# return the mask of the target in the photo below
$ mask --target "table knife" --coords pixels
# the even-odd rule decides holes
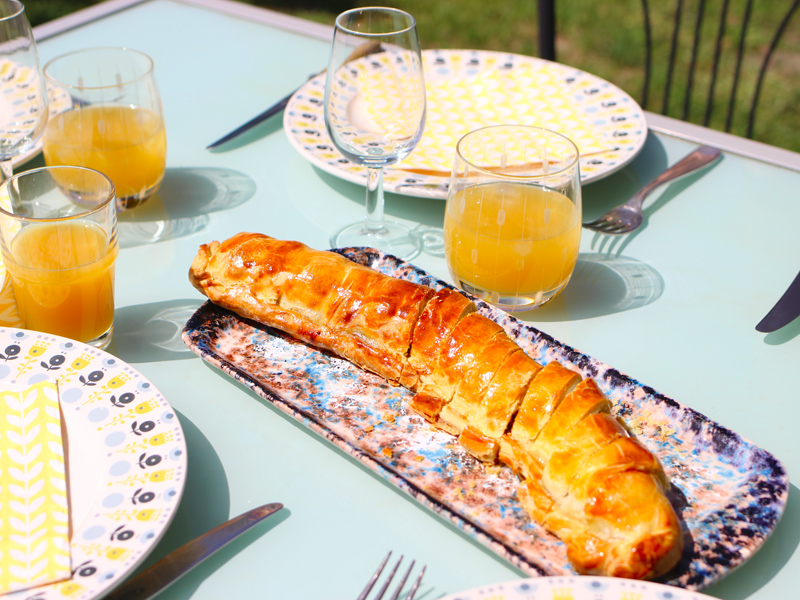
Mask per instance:
[[[261,521],[283,508],[282,503],[271,503],[251,510],[236,517],[193,540],[166,556],[138,575],[123,584],[104,597],[104,600],[147,600],[174,583],[206,559]]]
[[[292,97],[300,88],[298,88],[283,98],[266,110],[218,140],[206,147],[206,149],[213,149],[233,139],[271,117],[284,109]],[[347,62],[382,51],[382,46],[376,42],[367,42],[357,47],[346,59]],[[324,69],[310,78],[312,79],[326,72],[326,69]]]
[[[798,274],[785,292],[775,305],[760,322],[756,326],[757,331],[766,333],[774,331],[783,327],[800,315],[800,272]]]

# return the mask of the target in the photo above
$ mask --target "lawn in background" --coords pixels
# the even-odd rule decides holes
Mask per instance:
[[[641,0],[557,0],[557,59],[561,62],[585,70],[613,83],[641,102],[644,47]],[[416,16],[422,48],[450,48],[496,50],[538,56],[537,2],[533,0],[507,0],[501,3],[482,0],[386,0],[378,4],[404,9]],[[753,139],[800,152],[800,10],[796,12],[773,56],[764,82],[756,115]],[[760,0],[754,3],[746,46],[748,60],[742,71],[730,133],[746,136],[747,116],[762,61],[778,23],[793,0]],[[663,86],[666,76],[665,58],[669,52],[671,26],[674,16],[674,2],[657,0],[650,3],[653,37],[656,44],[647,110],[661,113],[664,105]],[[729,19],[710,127],[724,131],[743,9],[747,0],[730,0]],[[703,124],[721,1],[708,0],[698,55],[700,68],[693,83],[694,92],[686,120]],[[331,25],[338,13],[354,6],[368,6],[370,2],[348,2],[340,0],[247,0],[253,4]],[[92,0],[27,0],[26,7],[32,23],[38,24],[96,3]],[[680,67],[676,68],[666,114],[682,119],[687,76]],[[696,2],[689,2],[684,10],[679,64],[685,67],[690,60]]]

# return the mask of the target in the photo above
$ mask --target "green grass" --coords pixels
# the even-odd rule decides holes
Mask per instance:
[[[643,85],[644,35],[640,0],[557,0],[557,57],[560,62],[588,71],[617,85],[641,102]],[[388,0],[379,4],[401,8],[415,15],[423,48],[453,48],[499,50],[534,56],[538,54],[537,2],[533,0],[508,0],[502,3],[479,0]],[[763,142],[800,152],[800,11],[796,11],[774,55],[762,88],[752,138]],[[779,22],[793,0],[757,0],[754,4],[746,45],[746,61],[741,73],[735,109],[732,115],[731,133],[746,136],[747,117],[761,63]],[[730,0],[727,29],[713,104],[714,111],[708,127],[724,130],[745,0]],[[661,112],[675,2],[656,0],[650,6],[655,46],[647,110]],[[687,121],[703,124],[721,0],[708,0],[699,52],[699,59]],[[685,2],[679,53],[666,114],[682,119],[694,25],[695,2]],[[353,6],[366,6],[375,3],[334,0],[247,0],[254,4],[331,25],[338,13]],[[96,2],[89,0],[35,0],[27,7],[32,22],[42,22]]]

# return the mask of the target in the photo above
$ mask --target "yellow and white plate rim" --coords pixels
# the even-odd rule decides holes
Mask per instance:
[[[645,113],[634,99],[624,91],[603,79],[576,68],[542,59],[517,54],[477,50],[423,50],[426,82],[439,82],[481,74],[494,68],[513,73],[513,69],[536,70],[543,72],[561,95],[568,95],[591,120],[597,134],[612,142],[607,152],[581,156],[581,179],[584,184],[599,180],[621,169],[631,162],[643,148],[648,132]],[[292,146],[314,166],[331,175],[361,185],[366,185],[366,169],[347,161],[332,144],[324,123],[324,104],[325,75],[321,74],[308,81],[291,98],[284,113],[284,130]],[[426,198],[445,199],[449,185],[449,177],[411,173],[387,166],[384,170],[384,189],[389,192]],[[427,129],[423,136],[432,134]]]

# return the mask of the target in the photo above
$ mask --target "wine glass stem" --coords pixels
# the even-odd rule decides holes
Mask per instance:
[[[382,168],[368,168],[367,194],[366,197],[366,229],[370,232],[380,232],[384,227],[384,202],[383,185]]]
[[[0,161],[0,170],[2,174],[0,181],[4,181],[10,178],[13,174],[13,168],[11,159],[4,161]]]

